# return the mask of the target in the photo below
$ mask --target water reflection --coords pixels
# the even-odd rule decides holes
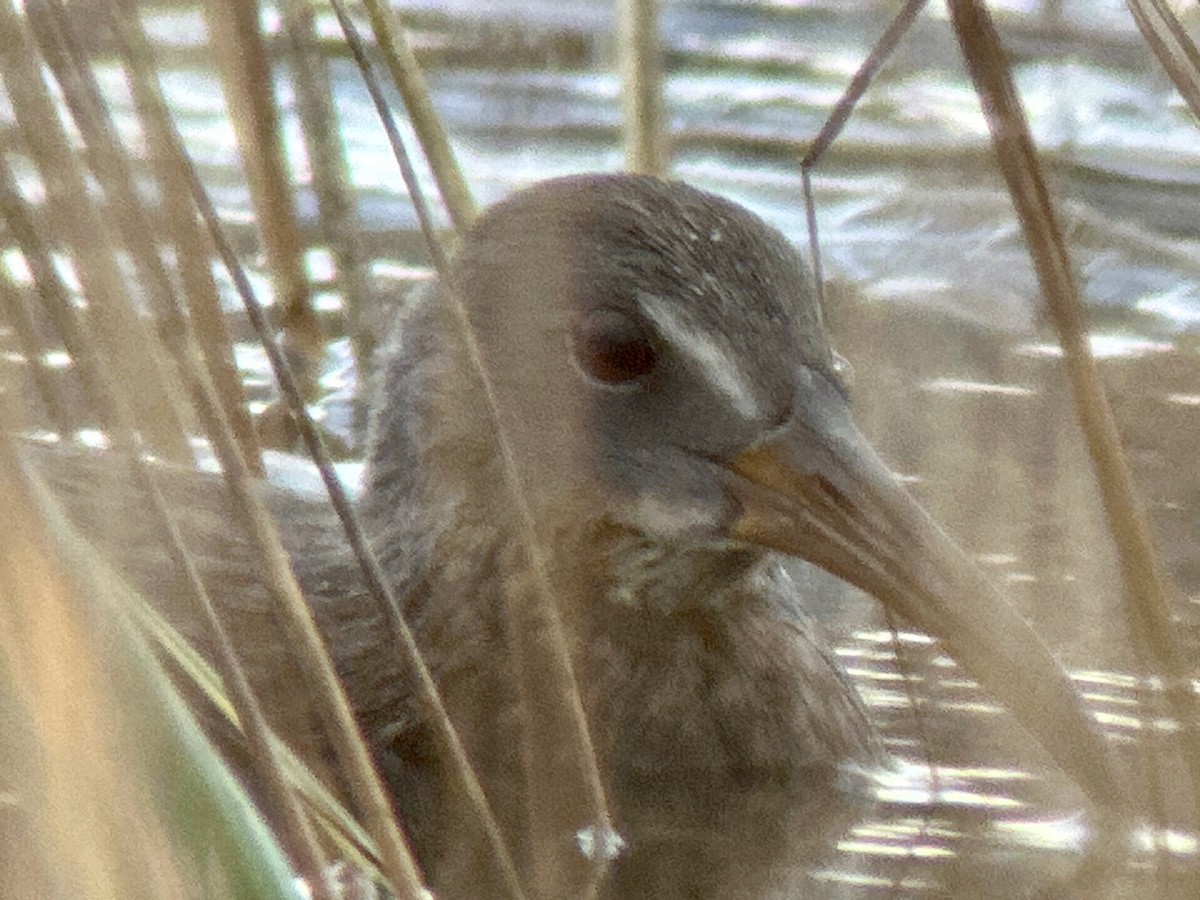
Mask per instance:
[[[1011,729],[1006,712],[989,701],[924,634],[867,630],[854,633],[837,651],[875,714],[890,725],[888,744],[896,762],[892,769],[875,775],[871,792],[875,805],[838,839],[836,863],[811,872],[824,897],[867,896],[886,889],[888,896],[946,895],[979,897],[1050,896],[1190,896],[1200,876],[1200,847],[1193,831],[1140,824],[1125,832],[1108,833],[1106,824],[1090,820],[1069,793],[1046,791],[1056,776],[1045,766],[988,764],[1009,752],[993,739]],[[1144,732],[1173,733],[1179,724],[1149,711],[1163,687],[1159,680],[1116,671],[1086,669],[1071,673],[1087,706],[1114,744],[1145,748]],[[1098,847],[1104,848],[1104,877],[1087,881],[1087,893],[1070,894],[1073,873],[1101,865],[1092,859]],[[923,720],[918,739],[896,736],[897,722]],[[957,717],[969,723],[965,732],[946,724]],[[969,759],[959,764],[944,759]]]

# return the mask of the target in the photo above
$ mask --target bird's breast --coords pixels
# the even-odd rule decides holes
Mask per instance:
[[[638,794],[684,792],[711,794],[773,785],[783,789],[802,787],[821,772],[831,773],[844,763],[873,760],[877,745],[857,694],[826,648],[795,624],[772,617],[763,609],[689,608],[666,612],[625,607],[609,610],[604,625],[586,640],[579,674],[594,737],[616,789]]]

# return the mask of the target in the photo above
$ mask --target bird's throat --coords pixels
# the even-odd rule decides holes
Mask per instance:
[[[600,529],[590,542],[593,549],[591,564],[605,603],[667,614],[690,610],[721,610],[741,594],[736,589],[765,558],[762,552],[726,542],[663,541],[629,529],[612,527]]]

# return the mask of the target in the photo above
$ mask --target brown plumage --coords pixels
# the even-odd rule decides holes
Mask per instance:
[[[604,889],[613,897],[791,896],[803,889],[808,840],[836,830],[845,775],[883,759],[860,700],[804,611],[804,597],[780,565],[779,551],[809,559],[873,592],[938,633],[1090,790],[1111,790],[1103,763],[1073,763],[1079,746],[1096,758],[1095,739],[1060,671],[1021,620],[988,595],[986,585],[898,487],[854,427],[808,276],[786,239],[747,210],[684,185],[631,176],[588,176],[542,183],[493,208],[471,229],[454,259],[450,281],[407,301],[381,351],[360,512],[520,863],[525,860],[517,702],[506,610],[533,590],[495,440],[494,411],[507,435],[564,621],[603,780],[626,847]],[[363,590],[326,502],[274,489],[267,491],[303,587],[439,898],[491,897],[489,865],[471,849],[406,672]],[[206,575],[237,624],[233,629],[276,723],[319,757],[304,689],[268,611],[253,559],[229,521],[215,478],[177,472],[171,476]],[[87,501],[97,477],[74,460],[55,477],[84,521],[152,598],[176,595],[153,530],[135,521],[123,534]],[[490,410],[447,302],[447,286],[465,303],[495,387],[498,409]]]

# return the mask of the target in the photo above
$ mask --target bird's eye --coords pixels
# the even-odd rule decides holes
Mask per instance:
[[[577,363],[587,375],[603,383],[612,385],[625,384],[647,375],[655,366],[658,360],[658,351],[648,336],[644,326],[626,313],[612,309],[602,309],[589,312],[576,325],[574,335],[574,352]]]

